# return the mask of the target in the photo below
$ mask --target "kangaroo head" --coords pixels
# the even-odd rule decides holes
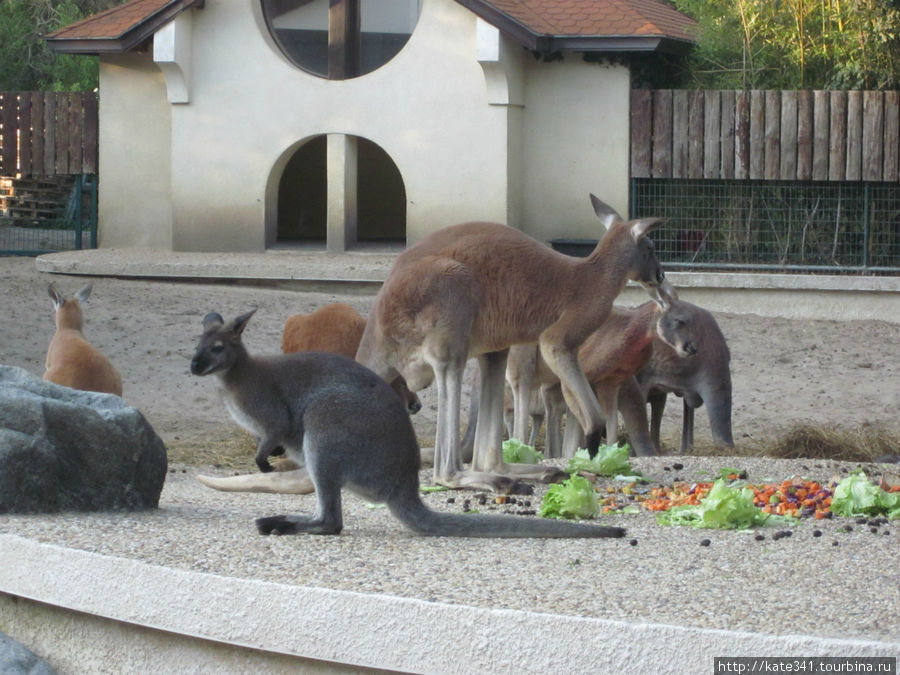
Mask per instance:
[[[667,281],[663,281],[654,291],[651,295],[660,308],[660,312],[656,325],[656,332],[659,338],[673,349],[681,357],[693,356],[697,351],[696,340],[693,332],[695,327],[691,317],[691,313],[685,303],[680,302],[674,288]]]
[[[52,301],[56,315],[56,325],[58,329],[68,329],[83,330],[83,312],[80,304],[86,301],[90,296],[93,284],[89,282],[78,291],[71,299],[67,299],[61,294],[52,282],[48,287],[48,293]]]
[[[202,319],[203,333],[200,339],[190,365],[190,372],[195,375],[203,376],[219,372],[224,372],[231,368],[244,350],[241,339],[242,332],[256,308],[226,323],[218,313],[209,313]]]
[[[664,223],[667,219],[657,217],[639,219],[627,222],[623,220],[615,209],[591,194],[590,198],[596,214],[601,220],[607,230],[607,235],[616,239],[615,246],[617,250],[615,257],[620,263],[627,266],[629,279],[640,283],[646,287],[656,287],[663,283],[664,273],[656,256],[653,243],[647,236],[653,230]]]

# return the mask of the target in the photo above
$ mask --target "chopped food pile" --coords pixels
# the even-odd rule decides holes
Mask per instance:
[[[601,514],[638,512],[645,509],[656,513],[660,524],[742,529],[765,523],[770,517],[828,519],[834,516],[850,516],[900,518],[900,485],[875,484],[860,470],[845,477],[822,482],[797,476],[780,481],[748,482],[746,472],[735,469],[722,469],[717,480],[689,482],[676,479],[671,485],[651,486],[625,464],[619,463],[616,467],[630,475],[614,475],[613,484],[598,486],[593,484],[599,474],[591,471],[586,456],[569,465],[569,471],[576,470],[569,481],[549,491],[539,512],[545,517],[568,518],[589,518],[595,510]]]

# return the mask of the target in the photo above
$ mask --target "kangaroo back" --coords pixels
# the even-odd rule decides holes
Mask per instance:
[[[51,283],[47,291],[54,305],[56,330],[48,348],[46,357],[44,379],[54,383],[80,390],[114,394],[121,397],[123,391],[121,376],[106,357],[86,339],[83,333],[83,312],[81,303],[87,300],[92,290],[92,284],[88,283],[77,292],[73,298],[69,299],[64,298]]]
[[[310,314],[296,314],[289,317],[285,323],[282,340],[282,352],[287,353],[302,351],[321,351],[340,354],[349,358],[354,359],[366,325],[366,319],[350,306],[343,303],[332,303],[321,307]]]

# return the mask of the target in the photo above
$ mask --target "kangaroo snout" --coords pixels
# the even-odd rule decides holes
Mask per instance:
[[[686,341],[680,345],[678,350],[679,354],[683,357],[694,356],[697,352],[697,348],[695,344],[690,341]]]

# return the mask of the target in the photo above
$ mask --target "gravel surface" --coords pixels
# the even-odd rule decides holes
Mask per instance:
[[[201,486],[194,477],[212,468],[172,465],[158,510],[144,513],[65,514],[54,516],[0,516],[0,532],[22,535],[38,541],[212,574],[488,607],[781,634],[803,634],[900,642],[900,520],[873,528],[852,519],[805,520],[744,531],[703,530],[659,525],[651,512],[600,517],[601,522],[628,528],[624,540],[475,540],[418,537],[405,530],[385,508],[374,507],[349,494],[344,499],[345,527],[341,536],[261,537],[252,524],[255,516],[312,511],[315,497],[217,492]],[[847,463],[739,458],[638,458],[632,462],[653,484],[712,479],[725,466],[746,469],[752,482],[798,475],[824,480],[857,467]],[[460,511],[467,497],[479,512],[491,512],[491,502],[479,506],[477,493],[448,491],[423,496],[434,509]],[[534,496],[517,498],[517,505],[495,507],[497,512],[535,510],[545,489],[539,485]],[[865,465],[870,474],[890,467]]]

